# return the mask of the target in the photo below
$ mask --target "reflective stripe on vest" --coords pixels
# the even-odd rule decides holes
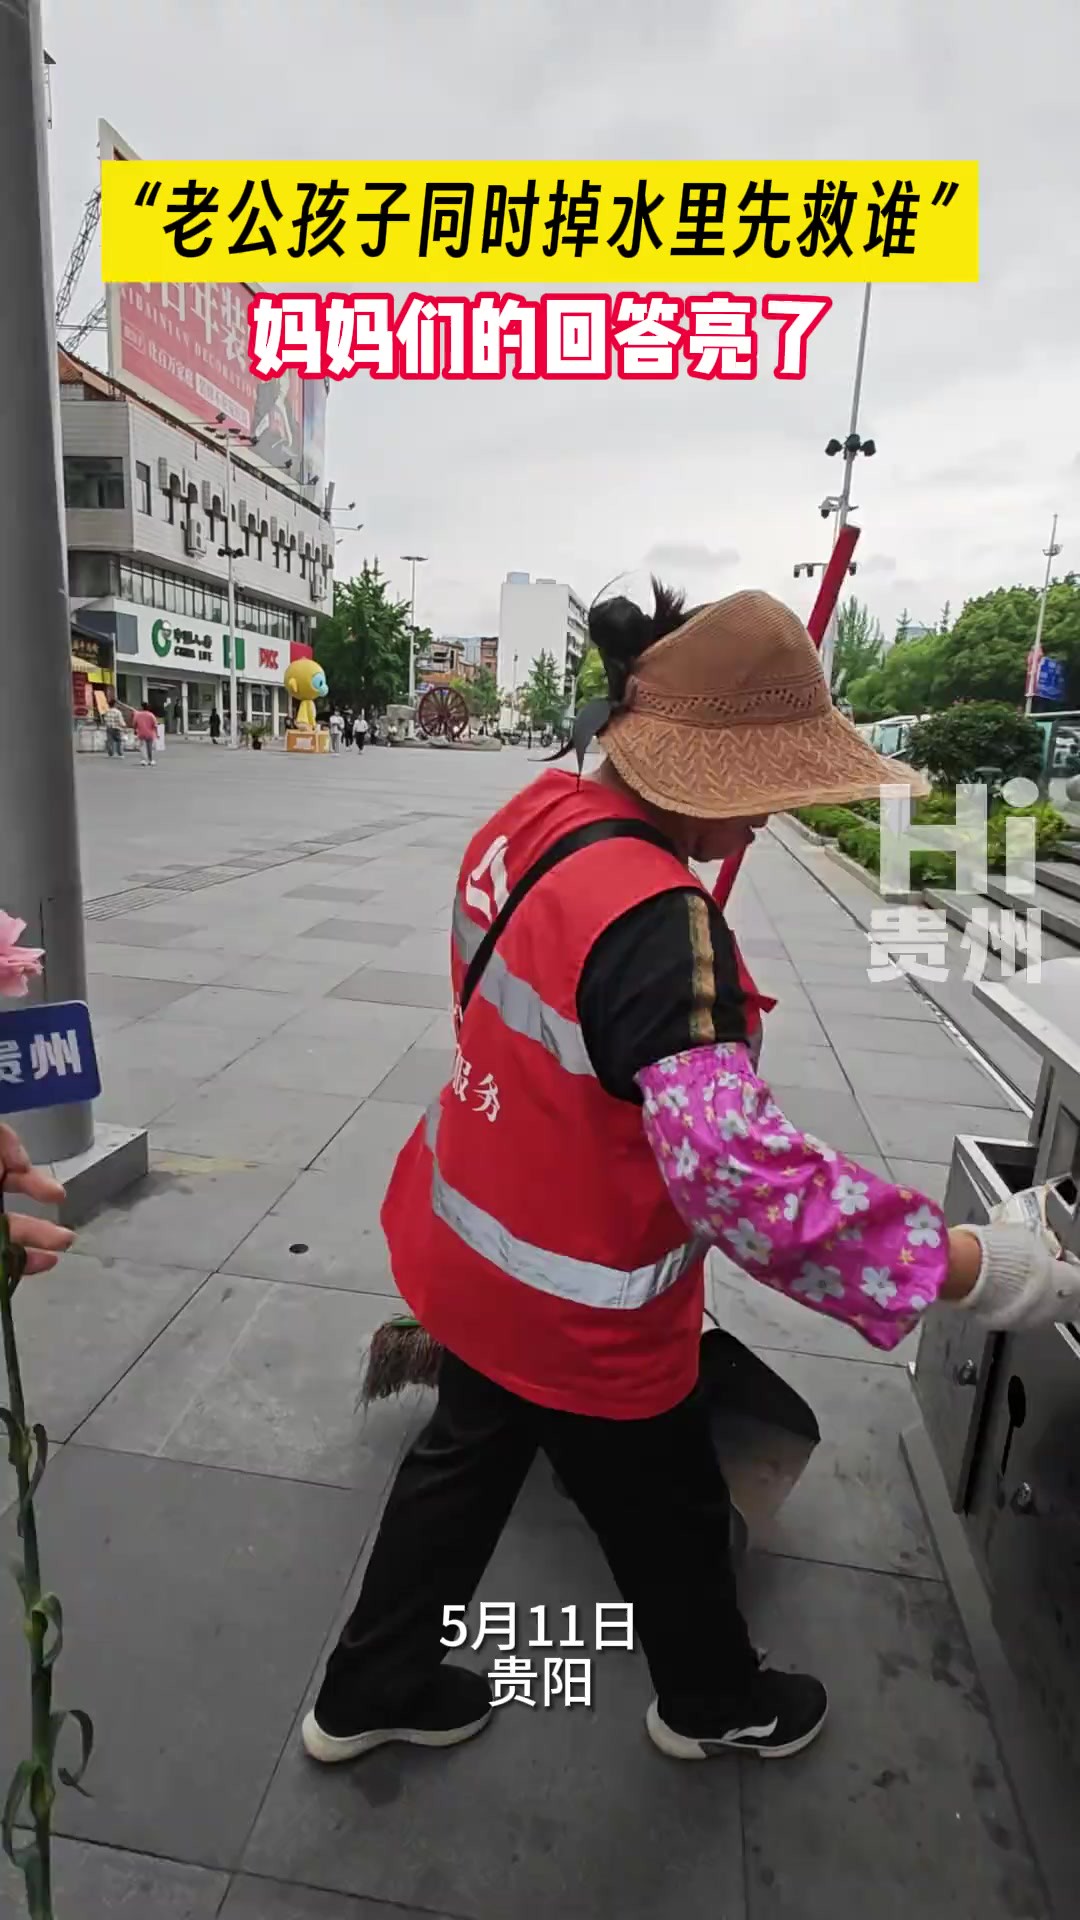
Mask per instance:
[[[491,956],[476,990],[495,1010],[508,1029],[543,1046],[569,1074],[595,1077],[579,1025],[548,1005],[529,984],[511,972],[497,950]],[[453,914],[453,938],[467,967],[486,932],[470,918],[457,898]]]
[[[471,1250],[512,1279],[537,1290],[583,1306],[608,1309],[636,1309],[644,1306],[676,1284],[703,1255],[706,1243],[694,1240],[678,1247],[650,1265],[628,1270],[603,1266],[539,1248],[516,1237],[493,1216],[481,1209],[446,1182],[437,1164],[436,1145],[440,1107],[438,1101],[427,1111],[425,1131],[427,1144],[432,1154],[432,1206],[434,1214]]]

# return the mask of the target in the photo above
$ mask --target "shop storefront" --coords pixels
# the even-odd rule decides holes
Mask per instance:
[[[92,722],[99,718],[115,689],[114,643],[74,620],[71,627],[72,713],[76,722]]]
[[[226,732],[231,725],[230,696],[231,636],[221,623],[169,615],[111,597],[93,603],[92,614],[95,623],[113,628],[118,699],[131,706],[146,704],[161,717],[167,733],[206,734],[215,706]],[[289,706],[282,679],[296,648],[289,642],[249,632],[236,635],[236,667],[239,725],[262,726],[276,733],[282,730]]]

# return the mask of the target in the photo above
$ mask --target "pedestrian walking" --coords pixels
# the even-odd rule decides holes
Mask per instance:
[[[221,716],[215,704],[211,710],[209,721],[209,732],[211,743],[215,745],[219,744],[222,728]]]
[[[123,754],[123,735],[125,724],[123,714],[114,697],[110,696],[107,708],[103,717],[104,722],[107,757],[122,760]]]
[[[743,592],[685,614],[681,597],[657,587],[652,616],[621,597],[592,607],[588,626],[607,670],[609,698],[587,702],[574,724],[578,771],[545,770],[479,830],[465,854],[453,908],[451,965],[458,1041],[451,1078],[399,1155],[382,1211],[393,1275],[428,1349],[442,1349],[435,1414],[399,1468],[356,1601],[302,1730],[307,1752],[322,1763],[353,1759],[392,1739],[441,1748],[478,1734],[493,1713],[487,1676],[443,1661],[446,1647],[467,1642],[463,1619],[538,1451],[543,1451],[599,1540],[643,1644],[655,1691],[645,1728],[665,1755],[694,1761],[731,1751],[781,1759],[811,1744],[826,1720],[827,1692],[818,1678],[772,1669],[754,1645],[737,1600],[730,1550],[730,1500],[713,1445],[699,1373],[706,1245],[716,1243],[747,1275],[856,1328],[874,1348],[893,1351],[937,1300],[988,1327],[1048,1325],[1080,1311],[1080,1276],[1023,1227],[947,1227],[940,1206],[858,1165],[790,1122],[756,1069],[763,1008],[720,910],[692,870],[743,849],[772,810],[876,797],[883,783],[926,791],[919,775],[874,753],[832,706],[819,658],[798,616],[763,592]],[[606,757],[598,773],[582,778],[586,748],[597,736]]]
[[[358,752],[362,752],[365,746],[368,730],[368,721],[366,716],[362,711],[356,718],[354,725],[354,739]]]
[[[344,731],[344,722],[341,713],[335,708],[331,714],[329,724],[329,728],[331,740],[331,749],[335,754],[339,751]]]
[[[154,765],[159,736],[158,731],[159,724],[157,715],[145,706],[135,711],[134,728],[136,738],[142,749],[145,765],[150,767]]]
[[[343,744],[347,747],[352,746],[354,727],[354,716],[352,708],[347,708],[344,715]]]

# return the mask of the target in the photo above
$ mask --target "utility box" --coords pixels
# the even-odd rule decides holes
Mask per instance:
[[[928,1433],[988,1595],[995,1626],[1014,1672],[1054,1751],[1080,1794],[1080,1327],[1066,1325],[1022,1335],[980,1334],[963,1314],[943,1311],[928,1316],[914,1368],[914,1384]],[[975,992],[1042,1057],[1041,1077],[1027,1142],[958,1138],[945,1201],[950,1225],[983,1222],[998,1202],[1030,1185],[1059,1180],[1061,1189],[1048,1204],[1048,1219],[1067,1252],[1080,1258],[1080,958],[1048,962],[1034,981],[1024,974],[1006,983],[980,983]]]

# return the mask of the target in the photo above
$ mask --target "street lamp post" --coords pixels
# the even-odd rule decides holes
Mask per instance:
[[[1049,546],[1044,551],[1047,563],[1039,605],[1036,632],[1029,670],[1025,703],[1025,712],[1030,715],[1034,699],[1037,695],[1039,671],[1042,657],[1042,639],[1047,599],[1050,583],[1053,559],[1061,552],[1061,545],[1055,542],[1058,517],[1054,514]]]
[[[413,703],[415,698],[416,638],[415,610],[416,566],[425,562],[427,556],[416,554],[402,554],[400,558],[411,566],[410,613],[410,633],[408,687],[409,703]]]
[[[826,507],[824,502],[821,510],[824,518],[835,508],[834,544],[847,523],[851,507],[851,486],[854,461],[860,451],[871,457],[876,450],[873,440],[861,441],[857,429],[865,356],[871,293],[871,284],[866,284],[864,294],[852,398],[849,432],[845,441],[830,440],[825,452],[831,455],[842,451],[844,455],[844,473],[840,495]],[[822,648],[822,662],[827,682],[830,686],[838,629],[838,612],[834,608]]]
[[[232,547],[232,443],[235,438],[244,437],[240,428],[225,424],[224,414],[218,414],[216,426],[205,427],[204,431],[221,445],[225,461],[225,479],[224,502],[226,533],[225,547],[219,551],[227,563],[227,599],[230,709],[229,746],[235,750],[239,745],[238,722],[237,650],[234,560],[241,550]]]

